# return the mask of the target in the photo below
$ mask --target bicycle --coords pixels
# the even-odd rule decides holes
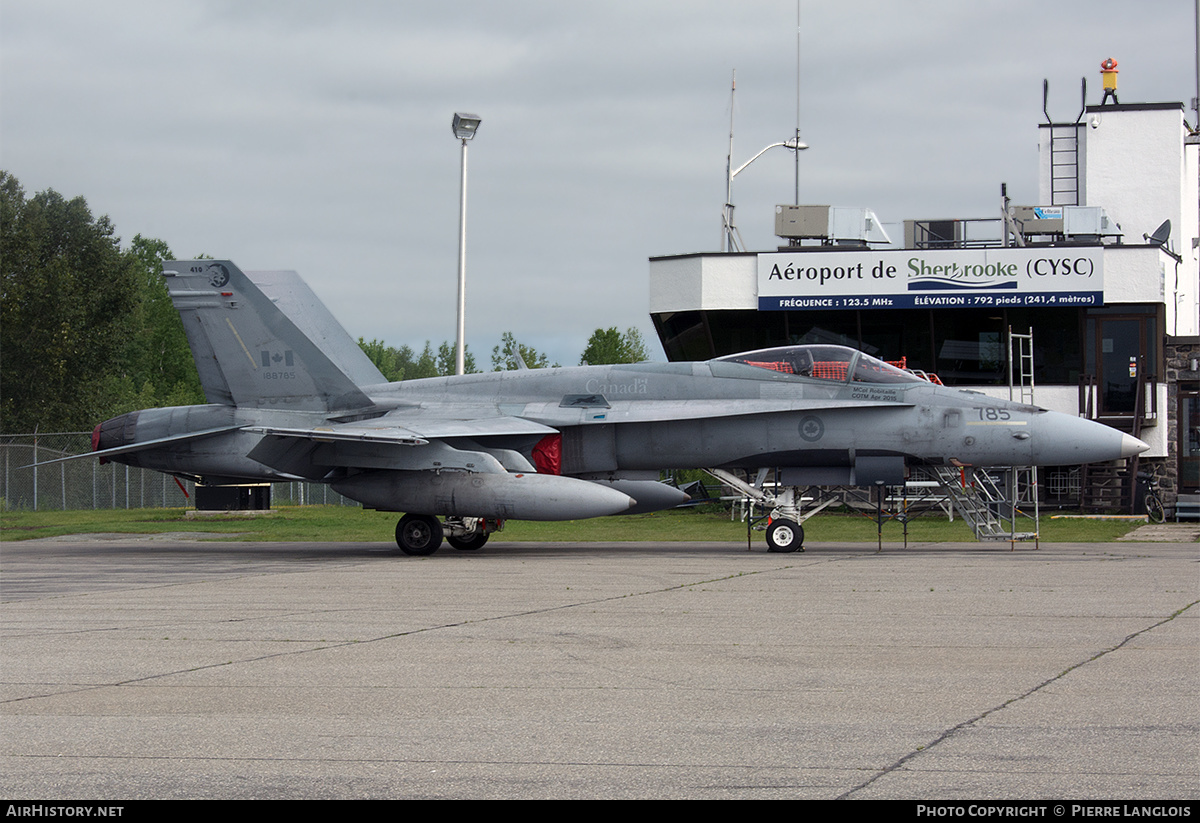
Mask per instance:
[[[1156,478],[1150,474],[1140,473],[1139,478],[1145,480],[1147,485],[1147,490],[1143,500],[1149,522],[1157,524],[1165,523],[1165,507],[1158,493],[1158,486]]]

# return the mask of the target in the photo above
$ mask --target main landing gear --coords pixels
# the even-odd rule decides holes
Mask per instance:
[[[503,520],[479,518],[446,518],[444,525],[436,516],[410,513],[403,516],[396,527],[396,541],[399,548],[404,554],[412,556],[431,556],[441,545],[443,539],[456,549],[467,551],[478,550],[486,543],[491,533],[503,528]]]
[[[425,556],[433,554],[440,546],[443,540],[444,532],[440,522],[435,516],[412,514],[406,514],[400,520],[396,528],[396,541],[401,551],[410,556]]]

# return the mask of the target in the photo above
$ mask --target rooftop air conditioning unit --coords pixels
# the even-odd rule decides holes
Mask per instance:
[[[1120,236],[1122,232],[1119,225],[1109,217],[1102,207],[1086,206],[1015,206],[1012,211],[1013,217],[1026,237],[1042,235],[1055,235],[1067,238],[1095,238]]]
[[[876,216],[870,209],[851,207],[838,207],[823,205],[777,205],[775,235],[788,240],[816,239],[841,245],[891,244],[891,240]]]

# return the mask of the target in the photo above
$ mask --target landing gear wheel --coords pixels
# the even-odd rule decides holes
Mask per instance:
[[[402,552],[411,556],[428,556],[437,551],[443,541],[443,529],[439,520],[434,516],[414,514],[407,514],[400,519],[396,529],[396,542]]]
[[[480,548],[487,542],[489,535],[485,532],[479,531],[467,535],[459,536],[450,536],[446,537],[446,542],[455,549],[462,550],[476,550]]]
[[[804,532],[801,525],[793,521],[785,519],[772,521],[766,531],[766,539],[769,552],[787,553],[803,551]]]

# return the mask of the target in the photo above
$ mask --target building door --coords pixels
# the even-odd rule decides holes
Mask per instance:
[[[1135,410],[1137,383],[1142,355],[1139,319],[1105,318],[1100,321],[1098,362],[1099,394],[1099,411],[1101,416],[1122,415],[1132,415]]]
[[[1132,417],[1135,411],[1139,383],[1155,377],[1158,354],[1155,339],[1157,325],[1156,318],[1151,315],[1138,316],[1094,314],[1087,319],[1088,338],[1091,342],[1086,371],[1096,376],[1096,412],[1098,417]],[[1147,413],[1152,398],[1143,397],[1143,414]]]
[[[1178,397],[1178,465],[1179,491],[1185,493],[1200,493],[1200,392],[1194,388],[1186,391],[1181,387]]]

